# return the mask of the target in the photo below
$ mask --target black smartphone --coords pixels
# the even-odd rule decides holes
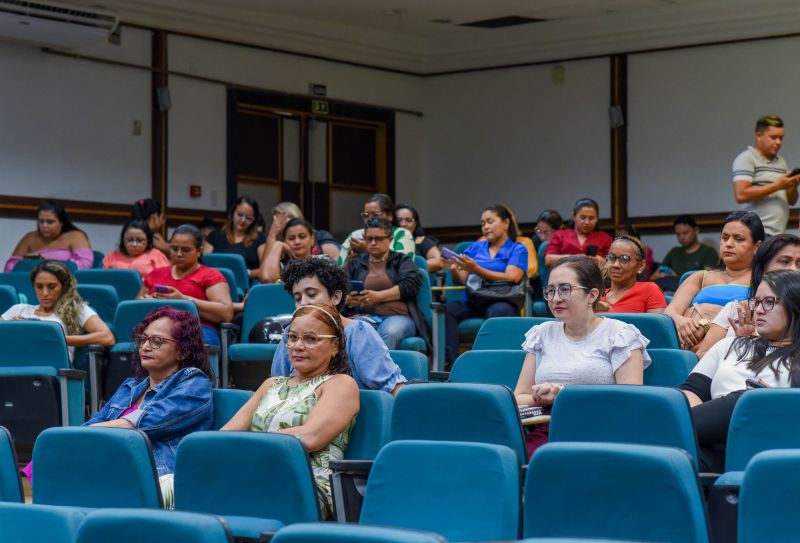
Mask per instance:
[[[586,255],[592,257],[597,256],[599,252],[599,247],[595,245],[588,245],[586,248]]]
[[[351,285],[351,291],[356,293],[360,292],[364,290],[364,281],[360,280],[352,280],[350,281]]]
[[[746,382],[746,385],[752,388],[766,388],[765,385],[753,379],[746,379],[745,384]]]
[[[800,174],[800,168],[796,168],[792,170],[789,175],[792,177],[796,176]]]

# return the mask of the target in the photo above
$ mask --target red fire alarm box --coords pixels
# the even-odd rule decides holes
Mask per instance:
[[[202,191],[202,189],[200,185],[191,185],[190,188],[190,196],[193,198],[197,198],[201,197]]]

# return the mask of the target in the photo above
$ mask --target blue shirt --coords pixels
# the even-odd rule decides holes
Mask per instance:
[[[384,342],[375,329],[368,323],[358,320],[353,320],[345,329],[346,348],[353,377],[360,388],[375,390],[381,390],[391,393],[398,383],[407,382],[398,365],[394,363]],[[282,338],[274,355],[271,372],[271,376],[289,376],[294,374],[294,370],[291,364],[284,338]]]
[[[493,258],[490,257],[489,249],[490,243],[488,240],[472,242],[463,253],[475,260],[478,265],[487,270],[498,272],[505,272],[509,265],[519,268],[526,273],[528,269],[528,250],[524,245],[518,242],[508,239]]]
[[[175,453],[180,439],[191,432],[211,429],[213,415],[213,405],[212,388],[209,378],[199,369],[187,366],[146,392],[140,408],[122,417],[150,438],[157,470],[159,476],[174,473]],[[120,386],[111,398],[97,414],[83,425],[87,426],[99,422],[115,420],[139,398],[149,386],[149,377],[140,381],[134,378],[128,378]]]

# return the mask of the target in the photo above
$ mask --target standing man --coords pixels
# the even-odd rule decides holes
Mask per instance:
[[[761,218],[766,234],[773,235],[783,233],[786,229],[789,213],[789,206],[795,204],[798,198],[798,186],[800,175],[790,176],[784,159],[777,154],[782,145],[784,134],[784,125],[780,116],[763,116],[756,122],[755,144],[737,156],[733,163],[734,187],[734,195],[737,203],[744,204],[743,209],[754,212]]]

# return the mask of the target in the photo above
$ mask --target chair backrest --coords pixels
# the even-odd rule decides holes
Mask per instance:
[[[320,517],[315,492],[314,481],[307,454],[301,442],[294,436],[274,433],[256,432],[209,432],[193,432],[182,439],[177,449],[174,480],[174,503],[176,509],[227,515],[249,516],[279,520],[285,524],[318,521]],[[231,461],[235,461],[235,469],[231,468]]]
[[[431,306],[433,302],[433,296],[431,286],[430,277],[426,269],[420,269],[419,271],[422,279],[422,283],[418,292],[417,299],[418,306],[428,326],[429,330],[432,330],[433,323],[432,322],[433,317]],[[422,257],[414,257],[417,259]]]
[[[442,537],[437,534],[413,530],[409,530],[351,524],[323,523],[299,523],[280,529],[270,541],[274,543],[412,543],[446,543]]]
[[[615,313],[605,315],[607,318],[611,318],[631,324],[637,328],[650,342],[647,347],[651,348],[680,349],[676,327],[671,318],[664,314],[648,313]]]
[[[81,524],[86,516],[86,512],[76,508],[26,504],[18,503],[0,503],[0,525],[2,529],[1,539],[5,542],[22,543],[40,543],[44,541],[51,543],[74,543]]]
[[[16,321],[10,320],[0,322],[0,341],[4,346],[0,351],[0,366],[4,367],[17,366],[50,366],[56,368],[70,368],[70,362],[64,332],[60,324],[50,321],[28,321],[22,320]]]
[[[115,288],[120,301],[131,300],[135,299],[142,286],[142,278],[138,271],[129,269],[92,269],[88,270],[79,270],[74,274],[79,285],[86,284],[102,284],[109,285]]]
[[[690,543],[707,543],[709,539],[705,510],[697,477],[692,461],[685,451],[673,448],[607,443],[549,443],[536,450],[532,456],[526,475],[524,489],[524,537],[566,537]]]
[[[105,254],[97,250],[93,250],[93,260],[92,269],[102,269],[103,265],[103,261]]]
[[[525,335],[533,326],[554,320],[553,318],[543,317],[495,317],[486,319],[479,330],[472,348],[474,350],[497,349],[510,349],[519,350],[525,340]]]
[[[251,287],[245,305],[242,325],[241,342],[245,343],[253,326],[263,318],[284,314],[292,314],[295,309],[295,302],[291,294],[287,292],[282,284],[262,284]]]
[[[356,421],[350,435],[350,441],[345,453],[345,459],[364,460],[373,460],[381,448],[389,440],[394,399],[392,395],[384,391],[360,389],[359,393],[360,403],[360,410],[357,416]]]
[[[13,439],[9,431],[4,427],[0,426],[0,502],[9,502],[24,503],[24,497],[23,490],[20,478],[16,452],[14,448]],[[0,525],[4,525],[1,521]]]
[[[698,362],[697,356],[690,351],[678,349],[652,349],[648,348],[647,352],[651,358],[651,363],[644,371],[644,384],[654,386],[677,387],[684,383],[686,379]]]
[[[221,268],[216,268],[224,277],[229,287],[231,298],[233,302],[240,302],[243,295],[243,291],[238,287],[233,271],[228,268],[219,267]]]
[[[144,433],[138,430],[92,427],[59,427],[47,429],[39,435],[34,446],[33,459],[36,471],[33,486],[33,502],[39,504],[96,508],[107,507],[138,507],[161,508],[162,502],[150,441]]]
[[[504,385],[513,390],[516,386],[526,354],[523,350],[497,350],[467,351],[460,355],[454,363],[449,377],[451,382],[458,383],[480,383]]]
[[[470,241],[468,240],[466,241],[462,241],[457,243],[454,248],[454,252],[458,253],[459,254],[463,254],[469,246],[473,243],[474,243],[474,240]]]
[[[168,305],[177,309],[187,311],[197,316],[198,314],[196,305],[190,301],[184,300],[158,299],[143,299],[139,300],[132,300],[119,302],[115,313],[113,330],[116,342],[120,343],[132,341],[132,334],[134,329],[144,318],[147,314],[160,307]]]
[[[678,284],[679,286],[687,279],[693,274],[700,270],[690,270],[688,271],[683,273],[680,278]]]
[[[548,240],[541,243],[537,251],[538,265],[538,270],[541,283],[542,287],[547,286],[549,277],[549,269],[545,263],[545,253],[546,249],[549,244],[549,240]]]
[[[428,380],[429,371],[428,366],[428,358],[423,354],[416,351],[408,351],[390,350],[390,355],[393,361],[400,367],[402,375],[409,380],[415,379],[422,380]]]
[[[212,424],[210,430],[218,430],[228,422],[244,405],[249,400],[253,393],[252,391],[235,389],[221,389],[217,388],[213,390],[213,404],[214,408]]]
[[[110,285],[90,284],[81,285],[79,284],[77,288],[80,296],[88,303],[90,307],[96,311],[101,320],[107,323],[113,323],[117,306],[119,302],[118,295],[116,289]]]
[[[508,446],[517,453],[519,464],[526,462],[526,454],[516,401],[510,389],[500,385],[465,383],[423,383],[403,387],[396,396],[392,416],[391,441],[412,439],[462,441],[474,441]]]
[[[730,421],[726,451],[725,471],[743,471],[748,462],[759,452],[772,449],[800,449],[800,389],[790,389],[761,389],[751,390],[743,394],[736,404]]]
[[[766,541],[780,541],[787,542],[797,540],[797,511],[800,506],[800,449],[784,449],[761,452],[754,456],[747,465],[739,492],[738,543],[760,543]]]
[[[246,262],[242,255],[233,253],[210,253],[202,255],[202,263],[207,266],[217,268],[226,268],[231,270],[234,275],[236,283],[236,287],[240,288],[244,293],[248,291],[250,283]]]
[[[418,255],[414,255],[414,261],[421,273],[427,273],[428,271],[427,261],[424,256]]]
[[[0,284],[0,313],[4,312],[8,309],[13,305],[19,303],[19,298],[17,293],[17,289],[13,286],[9,285]]]
[[[213,515],[194,513],[127,508],[129,509],[100,510],[90,513],[80,527],[75,543],[106,543],[112,541],[116,543],[138,543],[145,541],[152,543],[230,543],[232,539],[229,529],[221,519]]]
[[[675,447],[685,450],[698,466],[697,444],[688,401],[682,392],[673,388],[630,385],[576,385],[565,388],[558,396],[553,406],[549,435],[550,442],[604,442]]]
[[[24,259],[17,262],[12,271],[17,272],[22,272],[27,273],[34,269],[36,266],[42,262],[42,259]],[[77,270],[77,266],[74,261],[65,260],[58,260],[63,264],[68,267],[73,274]]]
[[[359,523],[425,530],[438,533],[452,541],[482,541],[515,540],[519,536],[520,468],[517,456],[507,447],[493,444],[440,441],[412,441],[389,442],[378,454],[368,477]]]
[[[28,273],[20,272],[5,272],[0,274],[0,284],[13,286],[16,290],[18,295],[24,296],[24,300],[20,299],[18,303],[27,303],[35,305],[38,301]]]

